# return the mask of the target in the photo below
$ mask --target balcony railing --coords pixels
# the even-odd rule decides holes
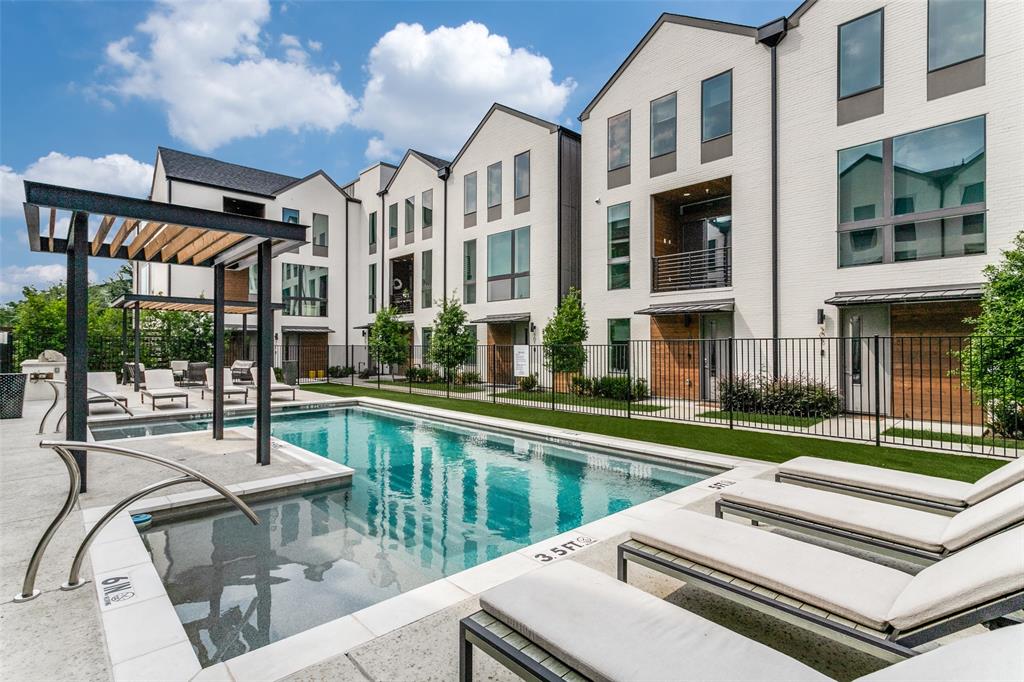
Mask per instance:
[[[731,246],[657,256],[652,258],[652,291],[663,292],[721,287],[731,285]]]
[[[398,314],[411,314],[414,310],[414,302],[411,294],[411,290],[407,290],[410,294],[407,296],[397,296],[391,301],[391,305],[397,310]]]

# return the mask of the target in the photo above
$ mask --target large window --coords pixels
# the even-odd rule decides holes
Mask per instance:
[[[608,319],[609,369],[613,372],[629,372],[629,364],[630,318]]]
[[[630,284],[630,204],[627,202],[607,207],[608,260],[608,290],[629,288]]]
[[[677,114],[676,93],[672,93],[650,102],[650,154],[652,159],[676,151],[676,122]]]
[[[223,212],[230,213],[252,217],[263,218],[265,215],[265,204],[243,200],[225,196],[223,199]]]
[[[423,192],[421,196],[421,210],[422,214],[421,219],[422,224],[421,226],[424,230],[432,227],[433,208],[432,207],[432,188]]]
[[[372,314],[376,312],[377,294],[377,264],[374,263],[369,264],[368,279],[368,312]]]
[[[405,233],[408,234],[414,232],[415,224],[415,204],[414,197],[408,197],[404,202],[404,225]]]
[[[464,214],[468,215],[477,212],[477,173],[473,172],[464,176]]]
[[[928,70],[932,71],[963,62],[983,55],[985,51],[985,0],[928,0]]]
[[[608,119],[608,171],[615,170],[630,165],[630,112],[626,111]]]
[[[286,208],[282,208],[282,222],[298,224],[300,219],[300,211],[296,209]]]
[[[839,98],[844,98],[865,92],[882,86],[883,80],[883,10],[878,10],[869,14],[839,26],[839,85]]]
[[[701,120],[702,142],[709,141],[732,133],[732,70],[726,72],[703,81],[701,85]]]
[[[328,268],[324,267],[290,263],[283,263],[282,268],[282,301],[284,308],[283,314],[290,316],[312,316],[323,317],[327,316],[328,278]]]
[[[985,117],[977,117],[839,151],[838,157],[838,183],[839,263],[841,267],[879,263],[961,256],[984,253],[986,249],[985,207]],[[891,202],[886,200],[886,182],[891,190]]]
[[[487,167],[487,204],[488,208],[501,205],[502,183],[502,162],[498,162]]]
[[[432,305],[432,282],[433,278],[432,269],[432,250],[426,250],[421,255],[421,308],[430,308]]]
[[[490,235],[487,243],[488,301],[494,301],[529,298],[530,294],[530,235],[529,226]]]
[[[477,260],[477,243],[475,239],[464,242],[463,263],[463,301],[467,304],[472,304],[476,303]]]
[[[530,195],[530,152],[526,151],[514,157],[514,199],[520,199]]]
[[[372,211],[369,215],[368,224],[368,232],[369,244],[372,246],[376,245],[377,241],[377,213]]]
[[[329,219],[327,215],[313,213],[312,226],[312,245],[326,248],[328,245]]]
[[[398,236],[398,203],[389,204],[388,211],[388,228],[389,238],[394,239]]]

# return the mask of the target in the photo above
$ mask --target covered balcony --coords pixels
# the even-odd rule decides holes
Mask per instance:
[[[395,308],[399,314],[412,314],[414,310],[414,292],[413,288],[414,266],[414,255],[410,255],[392,259],[390,263],[391,284],[390,301],[391,306]]]
[[[666,292],[731,286],[732,267],[731,204],[731,178],[723,178],[652,195],[652,292]]]

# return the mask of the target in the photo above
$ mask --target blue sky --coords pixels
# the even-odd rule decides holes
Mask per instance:
[[[320,168],[344,183],[377,158],[395,160],[409,146],[444,157],[456,150],[494,99],[568,126],[578,127],[577,116],[662,11],[757,25],[793,11],[798,0],[651,2],[236,2],[1,2],[0,12],[0,301],[19,297],[22,284],[45,284],[62,279],[62,259],[28,252],[21,209],[21,180],[27,178],[144,196],[158,144],[288,174],[303,175]],[[91,265],[96,277],[104,278],[117,264],[96,259]]]

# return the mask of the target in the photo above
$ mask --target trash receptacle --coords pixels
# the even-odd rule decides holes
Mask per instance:
[[[22,417],[27,375],[22,373],[2,373],[0,377],[0,419],[16,419]]]

